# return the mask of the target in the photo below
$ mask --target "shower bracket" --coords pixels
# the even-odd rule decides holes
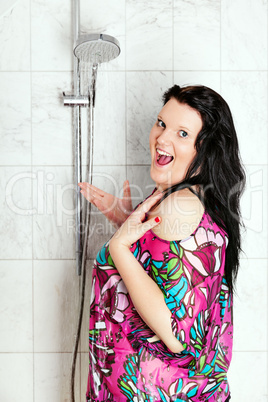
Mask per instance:
[[[90,104],[90,100],[88,96],[80,95],[74,96],[76,95],[66,95],[65,92],[63,92],[64,106],[75,106],[88,107]]]

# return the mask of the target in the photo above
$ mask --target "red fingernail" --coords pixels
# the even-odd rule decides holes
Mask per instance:
[[[160,222],[160,218],[158,217],[156,217],[155,220],[156,223],[159,223]]]

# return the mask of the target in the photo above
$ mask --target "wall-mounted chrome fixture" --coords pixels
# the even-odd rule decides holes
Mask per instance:
[[[74,125],[76,150],[75,151],[75,163],[76,179],[77,183],[81,182],[81,116],[80,107],[90,107],[89,151],[88,164],[88,182],[92,183],[93,163],[93,157],[94,113],[96,88],[96,84],[98,65],[104,62],[108,62],[117,57],[120,53],[120,46],[118,41],[112,36],[103,34],[90,34],[77,36],[73,52],[75,57],[74,64],[75,66],[74,71],[75,95],[66,95],[63,91],[63,100],[65,106],[72,106],[75,108],[74,113]],[[86,242],[82,240],[82,222],[81,199],[79,188],[76,198],[76,254],[77,274],[81,276],[81,272],[83,249],[82,245]],[[81,74],[79,66],[81,61],[91,64],[92,68],[92,75],[90,89],[88,95],[82,95],[81,92],[80,80]],[[85,229],[88,222],[86,221],[84,225]],[[77,27],[74,32],[77,34]],[[87,239],[87,235],[84,237]]]
[[[89,97],[87,96],[79,95],[81,96],[67,95],[66,96],[65,92],[63,92],[64,104],[64,106],[73,106],[88,107],[90,102],[89,101]]]
[[[120,53],[120,46],[118,41],[113,37],[109,35],[103,34],[86,34],[80,36],[77,41],[74,49],[74,53],[77,58],[82,61],[86,62],[90,62],[94,65],[95,64],[100,64],[104,62],[108,62],[117,57]]]
[[[103,34],[96,34],[80,35],[80,4],[79,0],[73,0],[73,35],[74,39],[73,52],[74,53],[73,62],[74,72],[73,70],[74,95],[66,95],[63,91],[63,102],[64,106],[73,106],[73,121],[75,140],[75,183],[86,181],[92,184],[93,170],[93,150],[94,128],[94,115],[96,84],[98,65],[116,58],[120,53],[120,47],[119,43],[114,37]],[[81,276],[80,293],[80,307],[72,362],[70,388],[71,396],[71,401],[75,402],[75,394],[74,389],[76,362],[78,347],[80,336],[83,312],[85,289],[87,248],[90,220],[91,203],[87,202],[86,206],[85,223],[82,222],[82,207],[80,189],[77,185],[76,200],[76,262],[77,274]],[[81,141],[81,107],[89,107],[89,123],[90,121],[89,133],[87,167],[87,178],[82,181]],[[81,62],[91,64],[91,84],[89,87],[88,94],[81,94],[81,75],[80,66]],[[83,234],[83,227],[85,229]]]

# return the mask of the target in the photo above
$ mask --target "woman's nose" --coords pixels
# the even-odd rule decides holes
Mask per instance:
[[[162,132],[157,139],[160,144],[162,143],[165,144],[169,144],[171,139],[171,135],[170,130],[169,131],[166,127],[166,129],[162,131]]]

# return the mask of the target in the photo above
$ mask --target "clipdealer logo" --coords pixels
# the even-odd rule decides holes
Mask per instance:
[[[17,173],[8,180],[5,190],[5,203],[12,214],[24,216],[42,216],[53,217],[57,227],[66,226],[66,230],[71,231],[75,231],[75,216],[76,212],[75,201],[75,197],[80,196],[80,188],[73,183],[62,184],[56,182],[56,178],[53,172],[39,170],[35,172],[26,171]],[[264,208],[266,190],[265,179],[265,173],[263,169],[259,168],[258,169],[247,173],[247,182],[246,189],[241,199],[242,211],[242,216],[246,229],[254,232],[261,233],[264,229],[267,217]],[[123,188],[120,187],[118,178],[106,173],[93,173],[93,179],[101,178],[101,182],[105,182],[108,189],[107,192],[114,194],[119,198],[123,198]],[[132,201],[134,206],[146,197],[145,192],[149,194],[154,190],[154,184],[149,184],[143,189],[137,185],[131,185]],[[95,233],[110,233],[112,229],[112,225],[108,222],[104,223],[100,223],[92,222],[92,226],[89,231],[90,236]],[[96,207],[92,207],[90,212],[92,216],[103,215]],[[80,209],[86,201],[82,196],[81,198]],[[236,193],[235,186],[230,193],[230,197]],[[109,209],[113,209],[113,204]]]

